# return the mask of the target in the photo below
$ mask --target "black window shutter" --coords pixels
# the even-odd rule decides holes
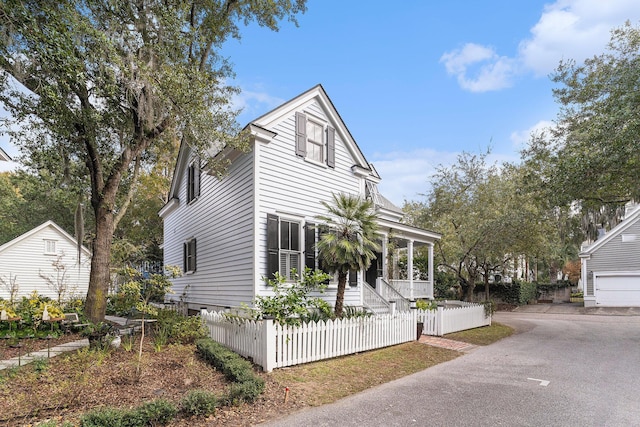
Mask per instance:
[[[327,127],[327,166],[332,167],[330,168],[335,168],[335,129],[331,127]]]
[[[193,191],[194,170],[193,165],[189,165],[188,169],[187,184],[187,202],[189,202],[194,198]]]
[[[296,155],[304,157],[306,154],[306,116],[302,113],[296,112],[295,115],[295,151]]]
[[[187,243],[183,243],[183,272],[187,272],[188,271],[187,266]]]
[[[200,163],[198,158],[194,163],[194,173],[193,184],[194,188],[193,193],[194,193],[193,198],[199,197],[200,193],[200,186],[201,178]]]
[[[350,270],[349,273],[349,286],[354,287],[358,286],[357,285],[357,270]]]
[[[279,271],[279,253],[278,218],[276,215],[268,214],[267,217],[267,278],[272,279],[274,274]]]
[[[315,270],[316,266],[315,247],[315,240],[316,228],[314,223],[307,222],[305,226],[305,266],[311,269],[311,270]]]
[[[196,263],[197,259],[196,253],[196,239],[193,239],[191,242],[192,248],[191,253],[190,251],[192,262],[192,271],[196,272],[197,267]]]

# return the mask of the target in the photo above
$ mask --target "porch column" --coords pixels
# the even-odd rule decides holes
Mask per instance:
[[[432,292],[432,298],[434,298],[433,292],[434,290],[434,275],[433,277],[434,271],[433,265],[434,259],[434,246],[433,242],[429,242],[431,243],[428,243],[428,278],[430,283],[430,287]]]
[[[410,299],[414,301],[414,290],[413,267],[413,245],[414,241],[410,239],[407,244],[408,260],[407,273],[409,281],[410,295]]]
[[[382,278],[390,282],[390,278],[388,276],[387,252],[388,242],[388,235],[384,234],[382,237],[381,247],[382,257]]]

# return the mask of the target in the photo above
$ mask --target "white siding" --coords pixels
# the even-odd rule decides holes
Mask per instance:
[[[77,260],[77,249],[75,243],[52,226],[47,226],[24,238],[18,237],[13,244],[8,243],[5,249],[0,252],[0,277],[7,282],[11,278],[15,278],[19,288],[18,296],[27,296],[35,290],[40,294],[54,299],[58,299],[58,295],[39,274],[51,278],[54,282],[63,281],[69,289],[63,296],[63,300],[75,296],[86,297],[89,280],[90,266],[90,259],[84,250],[82,254],[79,266]],[[45,240],[55,241],[56,254],[45,254]],[[52,263],[56,261],[60,259],[60,265],[64,267],[64,276],[58,274]],[[9,292],[4,286],[0,285],[0,297],[6,299],[10,297]]]
[[[257,201],[257,267],[255,279],[257,284],[256,294],[268,294],[269,290],[262,279],[267,270],[266,259],[266,221],[268,212],[284,216],[291,215],[317,224],[316,215],[326,214],[326,209],[320,201],[332,202],[332,193],[360,194],[363,184],[362,179],[355,176],[351,168],[355,162],[336,131],[335,154],[336,166],[332,168],[307,161],[303,158],[295,154],[295,113],[293,111],[269,129],[277,133],[276,139],[259,147],[259,156],[257,168],[259,175]],[[344,304],[361,306],[360,288],[351,288],[347,286]],[[316,101],[304,107],[303,111],[323,120],[334,127]],[[323,296],[331,303],[335,303],[335,288],[330,287]]]
[[[226,176],[220,180],[215,177],[203,173],[201,177],[201,190],[199,198],[190,204],[186,204],[186,173],[179,184],[179,207],[165,217],[164,224],[164,256],[165,264],[183,266],[183,244],[186,239],[195,238],[197,249],[197,271],[173,280],[175,294],[170,297],[177,300],[185,293],[186,301],[195,306],[221,307],[238,305],[251,302],[253,298],[253,251],[254,246],[253,221],[253,152],[242,156],[231,165]]]

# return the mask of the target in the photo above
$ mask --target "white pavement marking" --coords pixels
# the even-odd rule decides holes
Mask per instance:
[[[550,381],[538,379],[532,378],[527,378],[527,380],[536,381],[540,382],[540,384],[538,385],[546,387],[550,382]]]

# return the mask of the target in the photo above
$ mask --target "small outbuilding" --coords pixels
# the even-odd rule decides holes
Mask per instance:
[[[91,252],[82,245],[78,254],[77,240],[52,221],[47,222],[0,246],[0,298],[10,299],[13,287],[14,298],[30,295],[34,290],[40,294],[56,300],[60,298],[65,299],[76,296],[86,297],[89,280]]]
[[[626,215],[625,219],[579,254],[582,262],[582,276],[585,307],[593,306],[612,307],[640,307],[640,204]]]

